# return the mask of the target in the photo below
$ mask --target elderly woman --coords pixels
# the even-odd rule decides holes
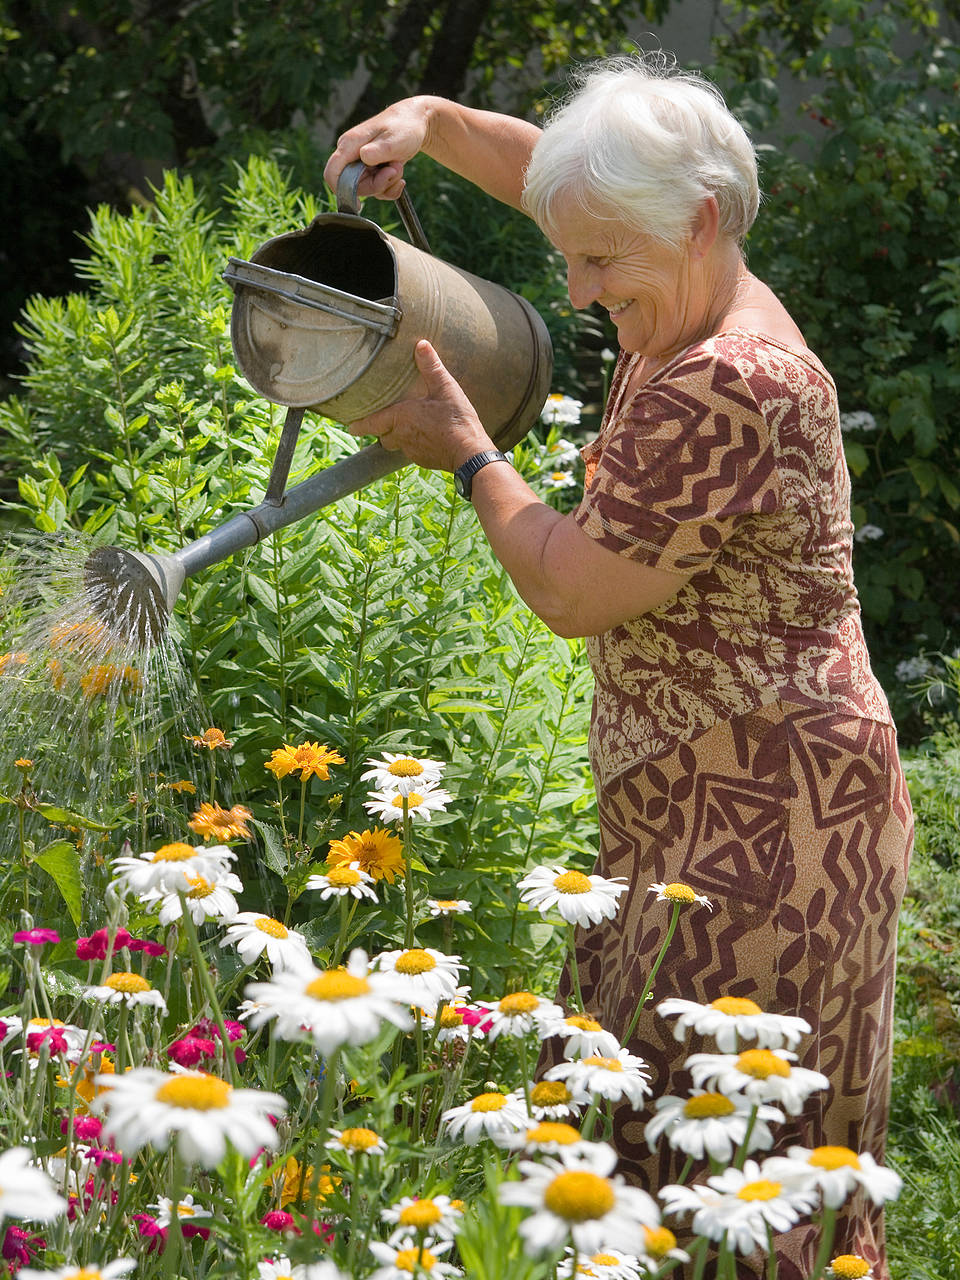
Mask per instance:
[[[841,1146],[882,1157],[888,1103],[896,928],[913,822],[888,704],[869,667],[851,569],[850,493],[833,381],[780,301],[745,265],[742,247],[759,201],[754,148],[713,87],[695,77],[629,58],[591,68],[542,132],[530,123],[432,97],[408,98],[343,135],[326,169],[330,184],[356,158],[373,168],[360,193],[395,198],[403,188],[403,163],[420,151],[533,218],[566,259],[573,306],[603,305],[617,330],[621,351],[599,436],[585,448],[585,493],[575,512],[562,515],[539,499],[497,449],[460,388],[425,340],[415,350],[425,393],[352,425],[421,465],[455,472],[495,552],[527,604],[561,637],[585,637],[596,684],[590,742],[601,824],[600,874],[626,877],[630,887],[616,920],[582,934],[579,967],[585,1004],[605,1027],[624,1036],[670,912],[647,895],[652,882],[684,885],[713,904],[688,909],[653,994],[707,1002],[730,996],[808,1020],[814,1032],[799,1045],[800,1065],[824,1073],[832,1083],[779,1132],[779,1145]],[[614,1138],[624,1172],[653,1189],[677,1179],[676,1152],[649,1153],[642,1117],[626,1107],[616,1114]],[[651,1064],[655,1095],[679,1091],[688,1044],[678,1044],[663,1019],[646,1011],[628,1046]],[[833,1251],[863,1254],[885,1278],[881,1214],[860,1196],[848,1204]],[[810,1275],[817,1238],[804,1225],[777,1239],[782,1280]]]

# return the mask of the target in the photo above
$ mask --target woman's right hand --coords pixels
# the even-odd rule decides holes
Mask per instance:
[[[404,164],[424,148],[429,131],[430,117],[430,99],[424,95],[399,101],[373,117],[353,127],[342,134],[325,167],[324,179],[334,192],[342,171],[349,164],[360,159],[370,171],[362,177],[358,189],[358,196],[394,200],[402,194],[405,184],[403,173]]]

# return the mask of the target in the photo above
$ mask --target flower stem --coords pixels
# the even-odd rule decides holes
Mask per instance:
[[[236,1085],[236,1063],[230,1040],[226,1030],[224,1017],[209,970],[202,953],[194,922],[189,910],[185,896],[181,891],[180,896],[182,912],[181,920],[202,986],[204,992],[220,1032],[227,1073],[232,1085]]]
[[[664,940],[640,997],[634,1014],[622,1040],[623,1046],[628,1046],[656,977],[676,929],[682,904],[675,902],[671,920]]]
[[[743,1138],[736,1156],[733,1167],[738,1170],[742,1170],[749,1151],[749,1143],[757,1119],[759,1108],[759,1104],[755,1104],[752,1109]]]
[[[583,1015],[585,1009],[580,982],[576,948],[575,931],[575,925],[568,923],[568,947],[570,959],[570,970],[576,1003],[577,1011]]]
[[[414,947],[415,935],[414,898],[412,861],[412,823],[409,815],[407,795],[403,795],[402,799],[403,809],[403,833],[405,872],[404,878],[405,888],[406,921],[405,930],[405,950]]]
[[[835,1230],[837,1213],[836,1209],[824,1206],[822,1218],[822,1237],[814,1263],[814,1268],[809,1280],[819,1280],[830,1257]]]

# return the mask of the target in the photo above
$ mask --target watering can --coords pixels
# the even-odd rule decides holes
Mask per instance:
[[[231,258],[223,277],[234,291],[230,334],[238,365],[255,390],[288,410],[263,501],[168,556],[102,546],[89,555],[83,574],[93,610],[113,629],[125,632],[142,647],[152,645],[163,633],[185,579],[401,467],[407,460],[375,442],[287,491],[286,484],[304,412],[309,409],[346,423],[423,392],[413,354],[418,339],[428,338],[453,376],[459,381],[497,447],[505,450],[520,441],[536,420],[549,392],[552,364],[551,341],[541,317],[524,298],[434,257],[406,191],[396,203],[411,243],[393,237],[360,214],[357,188],[365,167],[359,161],[345,168],[337,186],[337,212],[317,215],[308,227],[269,239],[247,261]]]

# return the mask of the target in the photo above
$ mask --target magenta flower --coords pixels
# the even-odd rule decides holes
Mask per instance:
[[[76,946],[76,956],[82,960],[103,960],[107,955],[110,938],[109,930],[102,927],[89,936],[78,938]],[[133,939],[125,928],[119,928],[116,932],[113,944],[114,952],[127,948]]]
[[[295,1225],[293,1216],[288,1212],[280,1210],[269,1211],[261,1220],[261,1224],[272,1230],[280,1232],[291,1231],[298,1235],[301,1233]]]
[[[172,1043],[167,1050],[168,1056],[179,1065],[188,1068],[195,1067],[202,1058],[213,1058],[216,1053],[216,1046],[214,1040],[189,1035]]]
[[[164,945],[146,939],[142,940],[131,938],[128,944],[128,949],[132,952],[137,951],[141,951],[151,957],[155,957],[167,954],[167,949]]]
[[[26,1041],[28,1051],[32,1053],[39,1053],[45,1042],[48,1042],[48,1051],[50,1055],[66,1052],[68,1047],[67,1041],[62,1031],[55,1027],[49,1027],[44,1030],[28,1033]]]
[[[73,1120],[73,1131],[76,1138],[81,1141],[92,1141],[98,1139],[102,1131],[102,1122],[99,1118],[92,1116],[74,1115]],[[69,1128],[69,1118],[65,1116],[61,1118],[60,1127],[61,1134],[66,1134]]]
[[[17,931],[13,933],[13,942],[27,944],[35,946],[41,946],[51,943],[59,943],[60,937],[58,933],[52,929],[35,928],[27,930]]]
[[[46,1248],[46,1241],[40,1237],[11,1224],[6,1229],[0,1249],[3,1258],[12,1264],[9,1270],[13,1275],[20,1267],[30,1264],[34,1259],[34,1255]]]

